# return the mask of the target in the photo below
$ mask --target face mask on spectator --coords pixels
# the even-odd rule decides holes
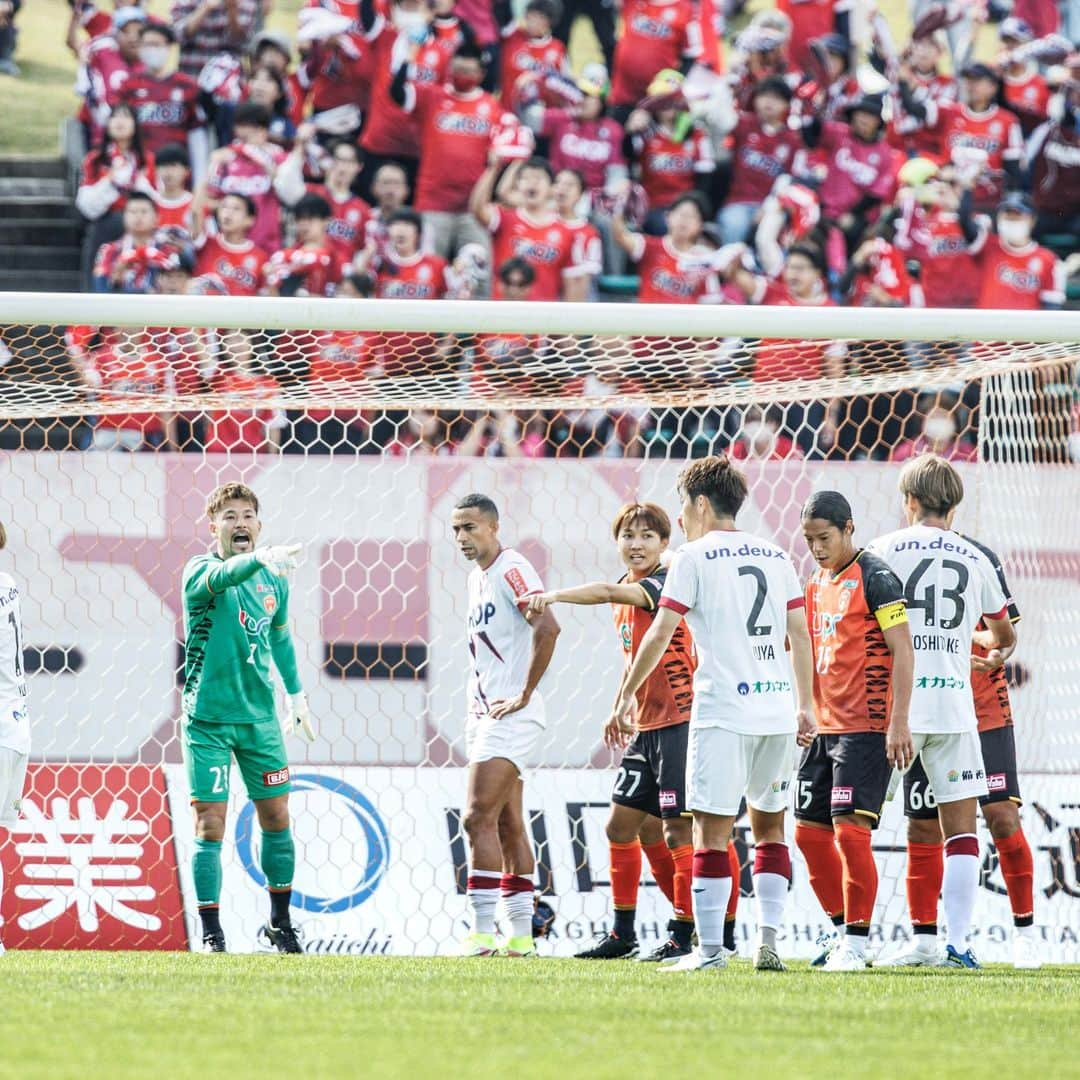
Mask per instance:
[[[925,420],[924,431],[927,438],[933,442],[944,443],[951,441],[956,433],[955,423],[949,416],[941,415],[932,415]]]
[[[998,235],[1006,243],[1014,247],[1021,247],[1027,244],[1030,238],[1031,227],[1030,222],[1025,219],[1017,220],[998,218]]]
[[[165,46],[147,46],[140,50],[139,57],[142,64],[152,71],[158,71],[165,67],[168,60],[169,49]]]
[[[453,90],[459,93],[467,93],[477,88],[481,82],[481,78],[475,74],[471,73],[452,73],[450,80]]]
[[[426,27],[426,19],[423,11],[418,10],[414,11],[404,10],[399,7],[394,7],[392,15],[393,26],[400,32],[406,32]]]

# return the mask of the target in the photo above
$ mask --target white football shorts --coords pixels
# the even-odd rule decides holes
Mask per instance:
[[[985,796],[988,792],[980,739],[976,730],[956,733],[912,733],[915,752],[919,755],[938,804]]]
[[[795,764],[795,734],[749,735],[714,727],[699,728],[691,724],[688,749],[686,806],[691,810],[722,816],[736,816],[744,794],[751,807],[763,812],[774,813],[787,809],[789,802],[789,791]]]
[[[4,747],[0,747],[0,827],[11,828],[19,819],[19,807],[24,788],[29,755]]]
[[[487,716],[469,716],[466,727],[466,746],[468,761],[470,765],[497,758],[504,758],[512,762],[522,775],[544,727],[542,720],[529,710],[525,710],[521,713],[512,713],[497,719]]]

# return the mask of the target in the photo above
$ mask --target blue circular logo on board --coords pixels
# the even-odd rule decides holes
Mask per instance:
[[[749,694],[750,687],[747,682],[740,682],[737,687],[738,692],[741,696],[745,696]]]
[[[321,790],[344,804],[358,824],[366,842],[366,855],[358,864],[359,874],[347,891],[337,896],[324,897],[306,894],[294,889],[291,896],[291,905],[312,913],[338,913],[361,905],[372,896],[381,883],[390,862],[390,838],[385,824],[373,804],[357,789],[337,778],[316,774],[298,774],[291,777],[293,793]],[[256,815],[254,803],[249,800],[238,815],[235,836],[237,851],[244,869],[260,887],[265,887],[266,879],[254,857],[253,836]]]

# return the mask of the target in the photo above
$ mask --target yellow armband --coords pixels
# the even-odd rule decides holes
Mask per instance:
[[[907,622],[906,607],[904,601],[896,601],[878,609],[874,614],[880,628],[884,631]]]

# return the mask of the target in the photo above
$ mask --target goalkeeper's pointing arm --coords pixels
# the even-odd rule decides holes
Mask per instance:
[[[207,567],[201,581],[188,581],[187,588],[206,592],[212,595],[219,595],[229,588],[236,587],[251,577],[260,569],[265,567],[278,576],[284,577],[297,566],[296,556],[302,549],[302,544],[261,548],[249,554],[235,555]]]

